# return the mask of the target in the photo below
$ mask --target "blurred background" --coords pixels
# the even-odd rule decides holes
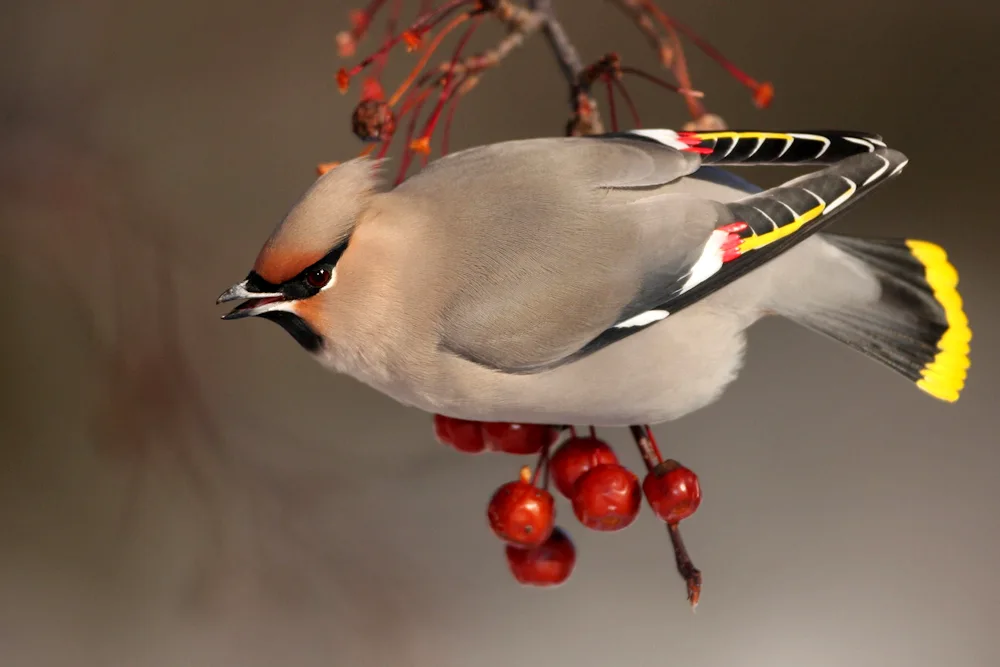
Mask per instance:
[[[957,267],[974,334],[970,380],[959,404],[941,404],[849,349],[779,320],[753,328],[745,371],[718,404],[656,430],[664,450],[699,473],[706,498],[684,534],[706,581],[701,606],[691,614],[662,527],[647,508],[625,533],[587,532],[560,506],[579,553],[571,583],[551,591],[519,588],[483,518],[486,501],[523,463],[514,457],[460,455],[434,442],[429,415],[400,406],[355,381],[324,372],[277,327],[263,321],[223,324],[214,298],[246,272],[262,241],[313,179],[318,162],[348,159],[360,149],[349,123],[356,97],[337,94],[335,33],[347,27],[351,1],[7,0],[0,23],[0,365],[0,662],[6,667],[369,665],[488,667],[515,664],[818,667],[1000,664],[1000,500],[996,422],[1000,302],[996,297],[998,224],[993,198],[999,8],[984,2],[701,2],[660,3],[778,91],[771,109],[755,110],[746,91],[694,48],[686,50],[696,85],[731,127],[860,129],[878,132],[912,159],[905,174],[838,224],[839,232],[928,238],[944,245]],[[510,138],[562,134],[566,119],[564,80],[538,36],[487,75],[459,109],[451,140],[454,148]],[[564,23],[588,63],[611,50],[653,72],[658,61],[629,20],[600,0],[556,0]],[[678,127],[688,120],[682,100],[638,83],[631,88],[647,126]],[[390,87],[404,76],[415,56],[397,55],[385,71]],[[626,430],[601,433],[638,467]],[[487,24],[473,48],[492,45],[503,33]],[[766,171],[751,174],[766,186],[789,175]]]

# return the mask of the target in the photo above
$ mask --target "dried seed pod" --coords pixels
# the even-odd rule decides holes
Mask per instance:
[[[375,142],[384,140],[391,136],[395,129],[395,117],[390,106],[383,101],[368,99],[360,102],[355,109],[352,118],[352,131],[363,141]]]
[[[705,132],[720,131],[728,129],[726,123],[720,116],[710,113],[705,113],[698,118],[688,122],[682,127],[683,131],[696,131]]]

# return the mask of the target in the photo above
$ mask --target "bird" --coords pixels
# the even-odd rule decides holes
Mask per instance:
[[[245,279],[226,290],[216,303],[243,300],[222,319],[262,318],[276,323],[325,368],[358,380],[406,406],[459,419],[497,422],[618,426],[669,422],[718,401],[743,368],[749,327],[766,317],[780,316],[856,350],[943,402],[957,401],[966,383],[972,334],[957,286],[959,276],[943,248],[929,241],[906,238],[867,238],[830,232],[828,226],[873,191],[899,176],[909,160],[871,132],[727,130],[710,132],[640,129],[587,136],[524,138],[474,146],[431,161],[419,172],[392,186],[383,177],[385,159],[362,157],[345,161],[313,182],[266,239]],[[800,167],[806,172],[766,190],[737,175],[740,166]]]

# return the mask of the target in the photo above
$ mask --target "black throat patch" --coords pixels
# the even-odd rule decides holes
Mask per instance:
[[[288,332],[305,350],[311,353],[316,353],[320,351],[323,345],[323,338],[319,335],[301,318],[292,312],[276,310],[263,313],[259,317],[275,322]]]

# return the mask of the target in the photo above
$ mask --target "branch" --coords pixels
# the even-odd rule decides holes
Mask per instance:
[[[510,11],[497,15],[509,31],[495,46],[475,55],[469,56],[454,64],[447,62],[440,63],[439,70],[443,73],[463,74],[467,73],[478,74],[485,70],[496,66],[515,49],[521,46],[528,37],[536,32],[543,24],[542,15],[510,5]]]
[[[571,89],[570,103],[573,114],[568,125],[567,134],[573,135],[602,133],[604,129],[597,103],[590,94],[589,86],[584,84],[581,77],[584,67],[578,52],[554,11],[553,0],[530,0],[529,7],[543,17],[543,32]]]
[[[772,85],[751,78],[693,30],[662,11],[655,0],[606,0],[626,14],[654,49],[664,67],[672,71],[677,84],[667,82],[632,65],[622,67],[618,56],[612,51],[590,65],[584,62],[556,13],[554,0],[473,0],[421,1],[418,15],[404,30],[397,31],[403,1],[368,0],[367,8],[350,13],[353,30],[338,34],[338,43],[342,55],[353,54],[356,45],[374,23],[375,14],[391,6],[382,47],[349,69],[341,67],[336,76],[337,86],[345,93],[353,79],[368,69],[351,127],[358,137],[369,144],[361,154],[372,153],[374,143],[381,143],[378,157],[385,156],[404,114],[419,115],[428,96],[439,90],[438,99],[420,136],[410,138],[402,149],[429,156],[437,128],[442,126],[440,147],[447,153],[448,136],[455,110],[463,98],[478,85],[483,74],[496,67],[535,33],[543,32],[569,89],[570,116],[564,133],[571,136],[600,134],[606,131],[594,93],[595,84],[605,88],[612,132],[619,130],[616,95],[626,103],[636,127],[640,127],[640,116],[622,79],[622,75],[639,77],[683,96],[692,119],[682,127],[687,131],[711,131],[725,129],[726,123],[716,114],[708,113],[702,101],[703,94],[693,88],[680,38],[686,37],[752,91],[755,106],[766,107],[774,93]],[[391,96],[385,96],[380,80],[387,57],[404,45],[408,51],[423,51],[415,67]],[[470,56],[461,53],[473,29],[488,15],[505,28],[505,33],[493,46]],[[434,53],[457,27],[469,20],[472,24],[450,56],[437,63],[430,62]],[[321,174],[337,163],[328,163],[318,166]]]
[[[544,17],[544,31],[547,39],[557,59],[559,65],[570,86],[575,85],[583,68],[583,64],[578,52],[555,13],[553,0],[530,0],[529,7]]]

